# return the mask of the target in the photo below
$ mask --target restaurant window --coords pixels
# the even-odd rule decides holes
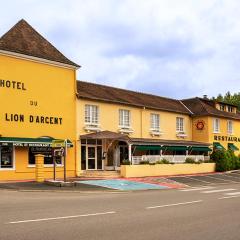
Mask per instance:
[[[53,164],[52,147],[29,147],[29,165],[34,165],[35,163],[35,155],[40,154],[44,155],[44,164],[47,165],[53,165]],[[62,159],[59,155],[57,158],[56,156],[56,164],[61,165],[62,163]]]
[[[151,130],[159,131],[160,129],[160,116],[159,114],[155,114],[151,113],[150,117],[151,125]]]
[[[120,127],[130,127],[130,111],[128,110],[120,109],[119,112],[119,123]]]
[[[213,132],[216,133],[220,133],[220,120],[218,118],[214,118],[213,121]]]
[[[98,124],[99,122],[99,107],[95,105],[85,105],[85,123],[90,124]]]
[[[233,134],[233,121],[229,120],[227,122],[227,130],[228,134]]]
[[[13,156],[13,146],[1,146],[0,149],[0,169],[4,169],[13,168],[14,166],[13,161],[14,163]]]
[[[179,132],[184,132],[184,118],[180,117],[177,117],[176,120],[176,131]]]

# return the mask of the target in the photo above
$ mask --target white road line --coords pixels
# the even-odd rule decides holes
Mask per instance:
[[[240,192],[234,192],[232,193],[225,193],[225,195],[233,196],[234,195],[240,195]]]
[[[212,189],[217,188],[215,187],[201,187],[197,188],[193,188],[187,189],[178,190],[183,192],[198,191]]]
[[[205,194],[212,193],[225,192],[230,191],[234,191],[237,189],[217,189],[219,190],[214,190],[204,191],[200,193],[207,193]]]
[[[195,200],[197,201],[185,202],[177,203],[164,205],[154,206],[146,207],[146,209],[150,209],[161,208],[174,206],[185,205],[191,204],[198,203],[202,202],[204,200]]]
[[[101,215],[114,214],[117,212],[113,211],[112,211],[110,212],[95,213],[89,214],[75,215],[69,216],[57,217],[49,218],[33,219],[29,220],[25,220],[9,222],[6,224],[12,224],[25,223],[34,222],[47,221],[54,220],[65,219],[78,218],[82,217],[97,216]]]
[[[236,195],[234,196],[230,196],[218,198],[218,200],[227,199],[235,198],[240,197],[240,195]]]
[[[208,175],[207,177],[217,180],[228,182],[229,182],[238,183],[232,180],[229,180],[215,177],[211,175],[211,176]]]
[[[190,177],[186,177],[185,175],[185,179],[186,178],[200,182],[207,183],[208,184],[212,184],[212,183],[207,181],[194,178]],[[187,184],[187,183],[186,182],[186,184]]]
[[[230,175],[224,174],[222,174],[222,176],[236,179],[240,180],[240,176],[238,177]]]

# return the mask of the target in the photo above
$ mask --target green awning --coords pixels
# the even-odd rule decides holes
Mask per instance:
[[[225,148],[218,142],[213,142],[213,147],[217,149],[218,150],[225,150]]]
[[[162,149],[161,146],[157,146],[151,145],[147,146],[149,145],[137,145],[136,148],[136,150],[142,151],[153,150],[161,150]]]
[[[208,152],[212,151],[213,150],[208,147],[193,146],[192,148],[191,146],[189,150],[192,151]]]
[[[0,145],[5,146],[10,146],[8,145],[23,147],[51,147],[53,138],[48,137],[34,138],[28,138],[10,137],[0,137]],[[67,143],[68,147],[72,147],[73,145],[71,141],[67,139]]]
[[[186,151],[188,149],[187,146],[164,146],[163,149],[167,151]]]
[[[232,150],[233,151],[237,151],[240,149],[232,143],[228,143],[228,149]]]

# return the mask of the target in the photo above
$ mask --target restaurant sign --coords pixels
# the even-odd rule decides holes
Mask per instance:
[[[214,140],[216,141],[220,141],[235,142],[240,142],[240,137],[228,136],[218,136],[214,135]]]

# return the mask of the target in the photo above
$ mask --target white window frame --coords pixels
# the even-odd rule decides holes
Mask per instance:
[[[225,111],[226,107],[224,106],[226,105],[220,104],[220,109],[221,111]]]
[[[231,135],[234,133],[233,128],[233,121],[232,120],[228,120],[227,123],[227,132],[230,136]]]
[[[150,116],[150,130],[160,132],[160,114],[155,113],[151,113]]]
[[[184,117],[176,117],[176,132],[179,133],[185,133],[185,126]]]
[[[130,110],[124,109],[119,109],[119,127],[122,128],[131,128],[131,114]]]
[[[85,106],[85,124],[88,125],[99,125],[99,106],[95,105],[87,104]]]
[[[13,160],[12,166],[14,167],[8,168],[2,168],[1,165],[1,160],[0,163],[0,171],[10,171],[15,170],[15,148],[16,147],[12,146],[13,151],[12,154],[12,162]],[[1,147],[5,147],[4,146],[0,146],[0,161],[1,159]]]
[[[218,118],[213,118],[213,133],[220,133],[220,119]]]
[[[233,113],[234,112],[234,108],[231,106],[227,106],[227,108],[228,112]]]

